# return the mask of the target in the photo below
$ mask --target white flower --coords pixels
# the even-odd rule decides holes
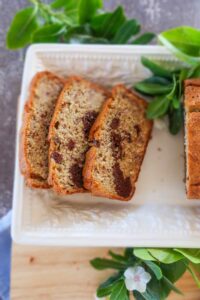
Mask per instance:
[[[138,266],[136,267],[130,267],[126,270],[124,274],[125,278],[125,283],[127,290],[131,291],[136,290],[140,292],[140,293],[144,293],[146,291],[146,287],[147,283],[151,280],[151,275],[148,273],[147,273],[143,267]]]

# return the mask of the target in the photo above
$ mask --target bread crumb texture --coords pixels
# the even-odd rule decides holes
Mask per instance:
[[[80,192],[84,191],[83,184],[82,171],[85,160],[85,154],[89,146],[89,132],[98,114],[103,103],[107,96],[107,92],[102,88],[84,79],[76,77],[71,77],[67,82],[57,104],[51,125],[50,134],[50,150],[49,154],[50,166],[49,181],[55,191],[61,194]]]
[[[84,167],[85,186],[91,190],[94,194],[122,200],[127,200],[131,198],[135,189],[135,183],[137,179],[150,135],[152,126],[152,122],[146,119],[145,115],[146,109],[146,102],[130,91],[125,86],[120,85],[113,88],[112,93],[112,97],[106,103],[100,115],[94,125],[91,131],[91,138],[94,142],[92,148],[88,151],[85,169]]]
[[[48,169],[48,152],[49,148],[48,135],[50,122],[53,114],[58,97],[63,87],[63,80],[54,75],[49,72],[42,72],[37,74],[36,75],[32,84],[30,98],[26,106],[26,119],[24,131],[24,154],[27,165],[27,168],[30,172],[30,174],[26,174],[26,178],[30,178],[33,180],[27,180],[28,186],[39,187],[47,187]]]

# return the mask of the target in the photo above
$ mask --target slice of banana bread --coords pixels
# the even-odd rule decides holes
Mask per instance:
[[[79,77],[71,77],[68,80],[59,98],[54,114],[50,127],[49,136],[50,143],[49,156],[49,183],[56,192],[60,194],[68,194],[86,191],[83,187],[82,170],[85,159],[85,153],[88,149],[89,143],[88,138],[90,129],[95,120],[104,101],[108,95],[107,91],[97,85]]]
[[[187,197],[190,199],[200,199],[200,79],[191,79],[185,81],[185,95],[184,99],[185,109],[185,142],[186,164],[186,187]]]
[[[148,142],[150,138],[152,127],[152,122],[146,119],[145,114],[147,105],[145,101],[121,84],[112,89],[112,97],[106,101],[101,112],[94,124],[90,132],[90,140],[93,141],[93,145],[86,154],[86,161],[83,172],[85,188],[91,191],[94,195],[127,201],[131,198],[135,190],[135,183],[137,180]]]
[[[49,149],[48,135],[50,122],[53,114],[58,97],[64,85],[64,80],[49,72],[45,71],[36,74],[32,81],[30,88],[30,95],[24,109],[24,120],[21,132],[21,138],[20,145],[21,149],[20,154],[20,158],[21,172],[25,177],[27,185],[34,188],[50,188],[47,180],[48,176],[48,147]]]

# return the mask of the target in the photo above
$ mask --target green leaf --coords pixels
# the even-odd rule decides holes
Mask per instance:
[[[163,276],[163,281],[167,284],[169,288],[178,294],[183,295],[183,293],[170,281],[167,277]]]
[[[198,287],[199,289],[200,287],[200,281],[196,273],[194,267],[193,269],[192,265],[188,265],[187,268],[190,273],[192,276]]]
[[[133,35],[137,34],[140,30],[140,26],[137,20],[133,19],[131,20],[129,20],[125,21],[123,25],[119,28],[114,37],[112,40],[112,43],[115,44],[126,44]]]
[[[183,122],[183,114],[182,107],[180,104],[179,106],[176,110],[176,108],[171,109],[168,114],[169,122],[169,129],[172,134],[175,135],[179,132],[182,126]],[[180,101],[177,102],[180,103]],[[174,103],[173,106],[175,106]]]
[[[122,275],[121,273],[118,273],[110,277],[104,282],[101,284],[100,285],[97,290],[97,296],[99,297],[103,297],[111,294],[113,287],[114,283],[115,283],[121,279]]]
[[[37,7],[28,7],[24,9],[19,11],[15,16],[13,20],[7,33],[6,42],[7,47],[10,49],[17,49],[25,46],[29,43],[31,42],[32,35],[35,30],[36,30],[38,26],[36,17],[37,13]]]
[[[158,64],[151,60],[145,57],[142,57],[141,60],[142,64],[151,71],[154,75],[167,78],[171,79],[172,77],[172,72],[164,68]]]
[[[171,84],[172,87],[172,80],[171,82],[169,79],[162,77],[156,76],[152,76],[144,80],[145,82],[150,83],[160,84],[164,86],[169,85]]]
[[[83,24],[90,21],[92,17],[96,14],[97,10],[102,8],[103,6],[103,1],[101,0],[80,0],[79,9],[79,18],[80,24]]]
[[[62,25],[58,24],[48,24],[50,25],[45,25],[34,32],[32,38],[32,42],[38,43],[47,42],[47,43],[54,42],[58,42],[60,37],[65,31],[66,29]]]
[[[78,24],[79,22],[79,9],[80,1],[82,0],[56,0],[50,4],[53,9],[64,9],[64,11],[67,17],[73,20],[75,24]]]
[[[93,267],[98,270],[110,269],[123,270],[125,269],[126,265],[120,262],[115,261],[107,259],[96,258],[90,261],[90,262]]]
[[[133,248],[125,248],[124,253],[125,258],[128,260],[128,259],[133,257]]]
[[[145,292],[141,294],[138,293],[140,292],[134,291],[133,293],[136,299],[138,300],[142,299],[141,300],[145,299],[146,300],[166,300],[166,298],[170,291],[171,290],[167,287],[166,286],[162,280],[159,281],[155,278],[157,277],[152,277],[151,281],[148,283],[147,288]],[[139,296],[140,294],[140,298]]]
[[[91,20],[91,27],[96,35],[104,38],[111,39],[115,36],[116,33],[126,20],[123,9],[120,5],[119,7],[115,9],[115,11],[111,13],[107,13],[96,16]]]
[[[186,79],[187,78],[200,78],[200,64],[196,65],[188,70],[187,75]]]
[[[150,261],[144,261],[144,263],[147,267],[151,269],[151,270],[154,274],[159,281],[163,276],[161,268],[156,264],[154,262]]]
[[[156,97],[154,100],[149,103],[147,110],[147,118],[150,119],[150,120],[159,118],[163,116],[167,113],[169,106],[169,104],[170,100],[165,97],[163,97],[159,96],[161,97]],[[156,256],[153,257],[157,258]],[[152,254],[151,251],[150,254]]]
[[[166,94],[170,92],[172,88],[172,85],[170,84],[166,85],[159,83],[154,83],[150,81],[152,80],[147,79],[145,80],[144,80],[135,84],[134,87],[136,90],[144,94],[155,96],[153,95],[159,95]]]
[[[156,259],[146,250],[148,249],[142,248],[135,248],[133,251],[134,255],[139,258],[143,260],[150,261],[156,261]]]
[[[148,251],[151,255],[159,261],[163,263],[168,264],[176,262],[183,258],[183,256],[179,253],[178,253],[172,249],[165,249],[161,248],[159,249],[149,248]]]
[[[172,105],[174,109],[179,109],[179,108],[181,104],[180,99],[179,99],[175,97],[172,99]]]
[[[113,251],[109,250],[109,255],[114,259],[112,260],[121,261],[119,262],[127,263],[127,259],[123,256],[115,253]]]
[[[108,40],[107,40],[103,38],[99,38],[88,35],[80,34],[74,34],[70,37],[69,42],[69,43],[86,44],[107,44],[109,43]]]
[[[175,54],[178,58],[191,64],[195,64],[200,61],[200,30],[191,27],[185,26],[180,26],[182,27],[173,28],[163,32],[157,36],[159,37],[158,38],[162,44],[166,46],[171,52]]]
[[[176,251],[180,253],[191,262],[195,264],[200,264],[200,249],[173,249]]]
[[[192,264],[192,265],[196,270],[199,274],[200,272],[200,264]]]
[[[141,295],[143,294],[141,294],[137,291],[133,291],[133,295],[135,300],[145,300],[145,298]]]
[[[147,44],[151,42],[155,37],[156,35],[153,33],[147,33],[149,32],[145,33],[141,35],[137,38],[131,42],[131,44],[140,45]]]
[[[184,260],[180,260],[174,263],[168,264],[161,263],[160,266],[162,270],[162,272],[171,282],[175,282],[180,279],[185,272],[187,268],[187,265]]]
[[[178,83],[176,79],[176,75],[174,73],[173,75],[173,86],[170,92],[167,96],[168,99],[173,99],[173,98],[176,94]]]
[[[110,296],[110,300],[128,300],[129,298],[127,290],[125,285],[124,280],[121,280],[119,281],[114,284],[112,292]]]
[[[56,0],[51,3],[51,7],[55,9],[59,9],[65,7],[69,1],[70,2],[72,1],[70,0]],[[71,2],[76,2],[76,0],[75,0]]]

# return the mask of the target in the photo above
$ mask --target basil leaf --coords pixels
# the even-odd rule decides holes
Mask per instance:
[[[163,275],[169,279],[170,281],[175,282],[180,279],[185,272],[187,268],[187,265],[184,260],[181,260],[171,264],[167,264],[161,263],[160,266],[162,270]]]
[[[169,110],[168,116],[169,120],[169,128],[170,132],[174,135],[177,134],[180,130],[182,126],[183,122],[183,116],[182,107],[180,104],[179,106],[176,110],[176,108]]]
[[[194,267],[193,269],[192,265],[188,265],[187,268],[190,273],[192,276],[198,287],[199,289],[200,287],[200,281],[196,273]]]
[[[145,298],[141,295],[143,294],[141,294],[137,291],[133,291],[133,295],[135,300],[145,300]]]
[[[65,31],[66,29],[62,25],[58,24],[52,24],[48,25],[45,25],[42,27],[36,30],[33,34],[32,38],[32,42],[38,43],[43,42],[48,42],[46,43],[54,42],[58,42],[60,37]]]
[[[200,249],[173,249],[176,251],[180,253],[190,261],[195,264],[200,264]]]
[[[171,100],[175,95],[177,90],[178,82],[177,82],[175,74],[173,74],[173,86],[171,91],[167,96],[167,98]]]
[[[154,274],[159,281],[163,276],[161,268],[156,264],[154,262],[150,261],[144,261],[144,263],[147,267],[151,269],[151,270]]]
[[[131,42],[131,44],[140,45],[147,44],[151,42],[155,37],[156,35],[153,33],[147,33],[149,32],[145,33],[141,35],[137,38]]]
[[[121,273],[117,273],[117,274],[110,277],[104,282],[101,284],[100,285],[97,290],[97,296],[99,297],[103,297],[111,294],[113,288],[113,284],[121,279],[122,275]]]
[[[151,60],[145,57],[142,57],[141,60],[142,64],[151,71],[154,75],[167,78],[171,79],[172,77],[172,72],[162,67],[158,64]]]
[[[90,261],[90,262],[93,267],[98,270],[110,269],[123,270],[125,269],[126,265],[120,262],[115,261],[107,259],[96,258]]]
[[[107,44],[109,43],[108,40],[101,38],[93,37],[89,35],[79,34],[75,34],[69,39],[69,43],[70,43],[74,44],[72,43],[88,44]]]
[[[114,260],[124,262],[122,263],[127,263],[127,260],[124,256],[117,254],[110,250],[109,253],[109,254]]]
[[[103,37],[108,39],[112,39],[121,26],[123,25],[126,20],[123,9],[120,5],[119,7],[115,9],[115,11],[111,13],[107,13],[96,16],[91,20],[91,27],[93,30],[95,34],[95,35]]]
[[[170,100],[165,97],[163,97],[159,96],[161,97],[156,97],[153,101],[149,103],[147,110],[147,118],[149,119],[153,119],[161,117],[165,115],[168,110],[169,106],[169,104]],[[152,254],[151,251],[150,254]]]
[[[169,79],[157,76],[152,76],[148,78],[143,81],[150,83],[155,83],[160,84],[164,86],[169,85],[171,84],[172,86],[172,81],[169,80]]]
[[[96,14],[97,10],[102,8],[103,6],[103,1],[101,0],[80,0],[79,9],[79,18],[80,24],[86,23],[86,22],[90,21],[92,17]]]
[[[134,258],[133,255],[133,248],[125,248],[124,253],[124,255],[126,259],[133,258]]]
[[[190,265],[192,266],[192,270],[193,269],[198,273],[200,274],[200,264],[195,264],[191,263]]]
[[[178,109],[179,108],[181,104],[179,99],[175,97],[172,99],[172,105],[174,109]]]
[[[188,70],[187,74],[187,78],[199,78],[200,76],[200,64],[199,64],[197,65],[196,65],[192,68]]]
[[[68,0],[66,3],[64,10],[66,15],[73,20],[75,24],[79,24],[79,10],[80,0]]]
[[[24,9],[19,11],[15,16],[13,20],[7,33],[6,42],[7,47],[10,49],[17,49],[25,46],[29,43],[31,42],[32,35],[33,33],[38,27],[36,16],[37,14],[37,7],[28,7]]]
[[[150,248],[148,249],[147,249],[150,254],[159,261],[163,263],[168,264],[176,262],[183,258],[183,256],[179,253],[178,253],[172,249],[164,249],[162,248],[158,249]]]
[[[167,277],[163,276],[163,280],[168,287],[172,290],[178,294],[183,295],[183,293],[170,281]]]
[[[166,46],[173,53],[179,58],[182,60],[187,62],[191,64],[195,64],[200,61],[200,30],[190,27],[186,26],[183,26],[171,29],[170,29],[158,35],[158,38],[162,44]]]
[[[56,0],[51,3],[51,7],[55,9],[58,9],[62,8],[66,6],[68,2],[70,2],[72,1],[71,0],[66,0],[68,1],[64,0]],[[77,1],[75,0],[73,1],[71,2],[75,2]]]
[[[118,281],[118,282],[114,284],[112,292],[110,296],[110,300],[127,300],[129,299],[128,292],[125,285],[124,280],[122,280]]]
[[[172,88],[172,85],[165,85],[158,83],[153,83],[147,79],[145,80],[144,80],[135,84],[134,88],[138,91],[144,94],[151,95],[159,95],[166,94],[170,92]]]
[[[154,290],[153,293],[150,288],[147,287],[147,291],[146,289],[145,293],[142,293],[143,298],[146,300],[160,300],[160,296],[158,294],[157,296],[157,291],[155,294]]]
[[[143,260],[150,261],[156,261],[156,259],[150,254],[149,253],[147,250],[148,249],[142,248],[135,248],[133,252],[135,256]]]
[[[152,277],[151,281],[148,284],[145,293],[140,294],[141,297],[143,297],[143,298],[139,298],[139,293],[135,291],[133,292],[134,296],[137,296],[136,299],[141,300],[139,299],[152,300],[166,300],[167,295],[169,294],[170,290],[161,279],[159,282],[156,278],[157,277]]]
[[[114,37],[112,40],[112,43],[115,44],[123,44],[127,43],[132,36],[136,34],[140,31],[140,26],[136,19],[131,19],[133,20],[128,20],[119,28]]]

